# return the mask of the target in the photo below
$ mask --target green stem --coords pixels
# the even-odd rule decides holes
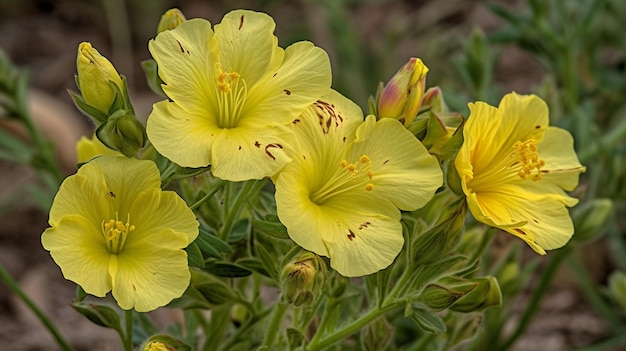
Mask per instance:
[[[190,206],[188,207],[192,210],[193,210],[200,206],[202,203],[210,198],[221,189],[223,188],[226,183],[226,181],[219,179],[219,180],[215,185],[207,194]]]
[[[283,317],[289,306],[289,304],[278,302],[275,305],[273,314],[269,325],[266,331],[265,338],[262,344],[270,349],[282,327]]]
[[[210,322],[208,326],[205,330],[205,335],[206,339],[205,344],[203,350],[208,351],[216,350],[221,342],[224,330],[228,324],[229,312],[230,312],[231,304],[223,304],[212,309],[211,316]]]
[[[126,334],[124,340],[124,350],[127,351],[132,351],[133,347],[133,310],[131,309],[132,310],[127,310],[126,309],[125,314]]]
[[[265,183],[261,181],[256,181],[252,180],[246,182],[243,187],[236,196],[234,202],[232,203],[226,199],[225,204],[226,216],[222,227],[220,231],[220,239],[225,240],[230,233],[235,220],[244,208],[243,204],[249,199],[251,195],[262,187]],[[226,198],[230,197],[227,194]]]
[[[472,263],[476,261],[483,252],[492,239],[496,231],[495,228],[491,227],[487,229],[487,230],[483,236],[479,245],[478,249],[474,250],[474,252],[471,258],[468,262]]]
[[[245,321],[237,330],[230,335],[228,339],[225,343],[221,344],[219,350],[228,351],[241,339],[242,335],[246,334],[250,328],[254,326],[258,322],[267,316],[272,310],[271,308],[267,308],[267,309]],[[250,335],[245,335],[248,337]]]
[[[0,262],[0,279],[9,289],[12,292],[20,298],[25,304],[37,317],[53,337],[60,348],[65,351],[72,351],[73,349],[57,329],[55,325],[52,321],[24,292],[17,283]]]
[[[496,347],[495,349],[503,351],[508,350],[525,331],[532,320],[539,307],[541,301],[543,297],[548,290],[550,284],[560,265],[570,252],[569,247],[565,247],[555,252],[553,256],[551,256],[545,269],[542,273],[539,283],[534,290],[529,303],[525,309],[515,330],[511,336],[502,343],[500,347]]]
[[[398,302],[390,303],[384,307],[371,310],[352,322],[324,337],[318,340],[313,339],[306,349],[309,351],[322,350],[331,345],[347,337],[360,330],[372,321],[378,317],[403,305],[403,300]]]

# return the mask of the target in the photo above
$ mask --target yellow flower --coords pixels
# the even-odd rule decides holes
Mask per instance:
[[[226,180],[237,181],[262,178],[272,176],[290,160],[281,127],[288,124],[312,103],[329,90],[331,81],[330,64],[326,52],[309,42],[297,42],[284,50],[277,45],[277,39],[273,34],[275,23],[267,14],[237,9],[228,13],[212,31],[210,22],[202,19],[193,19],[185,21],[175,28],[161,33],[149,43],[149,48],[158,66],[158,72],[164,83],[163,88],[169,99],[155,104],[147,123],[147,135],[158,152],[183,167],[202,167],[210,164],[213,175]]]
[[[113,83],[123,91],[123,83],[120,76],[110,61],[99,53],[89,42],[81,42],[78,48],[77,63],[77,79],[80,90],[85,102],[90,105],[107,114],[115,98],[116,94],[110,83]]]
[[[42,244],[62,270],[64,277],[78,284],[88,293],[102,298],[110,291],[122,309],[133,309],[142,312],[153,310],[168,303],[173,299],[181,296],[189,284],[190,276],[185,249],[198,235],[198,224],[193,213],[176,193],[169,191],[162,191],[160,187],[160,176],[155,164],[151,161],[111,156],[101,156],[82,166],[75,175],[69,177],[63,182],[51,208],[49,220],[50,227],[42,234]]]
[[[113,150],[109,148],[100,141],[94,134],[91,138],[87,138],[86,136],[82,136],[76,145],[77,159],[77,163],[84,163],[97,156],[103,155],[118,156],[123,156],[120,152]]]
[[[363,115],[358,106],[338,93],[332,91],[315,103],[293,122],[294,139],[299,141],[293,161],[285,166],[275,178],[277,210],[279,218],[286,225],[290,237],[305,249],[330,258],[331,266],[344,276],[361,276],[373,273],[389,266],[402,248],[403,238],[400,220],[400,210],[415,210],[426,204],[442,183],[442,172],[435,157],[431,156],[420,142],[397,120],[387,118],[377,121],[373,115],[363,121]]]
[[[573,147],[573,139],[566,130],[549,126],[548,109],[544,101],[534,95],[520,95],[511,92],[503,98],[497,108],[482,102],[470,104],[470,116],[463,129],[464,142],[454,162],[471,212],[478,221],[504,230],[522,239],[538,253],[545,254],[545,250],[556,249],[566,244],[572,235],[574,228],[566,206],[574,206],[578,200],[567,195],[564,191],[571,191],[577,186],[579,174],[586,169],[579,163]]]

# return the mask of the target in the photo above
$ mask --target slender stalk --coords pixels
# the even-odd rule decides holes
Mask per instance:
[[[225,304],[216,307],[212,309],[210,322],[207,329],[205,327],[205,332],[206,340],[203,349],[205,351],[212,351],[217,349],[222,340],[222,336],[224,331],[228,324],[229,312],[230,312],[231,304]]]
[[[193,210],[200,206],[203,202],[211,198],[216,193],[221,189],[223,188],[226,183],[226,181],[220,179],[218,183],[204,196],[193,204],[188,207],[192,210]]]
[[[73,349],[58,330],[52,321],[24,292],[17,283],[10,275],[0,262],[0,280],[16,295],[22,300],[29,309],[33,312],[55,340],[60,349],[67,351],[72,351]]]
[[[289,306],[289,304],[278,302],[275,305],[273,314],[268,327],[267,328],[264,340],[262,344],[270,349],[274,342],[280,330],[282,330],[281,327],[283,321],[283,317]]]
[[[538,309],[541,301],[543,297],[548,290],[553,277],[556,273],[558,268],[563,261],[570,253],[569,246],[555,251],[553,256],[551,256],[545,269],[542,273],[538,286],[534,290],[531,299],[524,312],[515,330],[511,336],[502,343],[500,347],[497,347],[493,349],[504,351],[510,349],[516,341],[526,330]]]
[[[382,308],[373,309],[359,317],[359,318],[352,322],[324,337],[317,340],[313,339],[306,349],[309,351],[322,350],[331,345],[347,337],[360,330],[375,319],[380,316],[397,308],[402,306],[404,303],[402,300],[397,302],[391,303]]]
[[[220,231],[220,239],[226,239],[230,233],[235,220],[244,208],[243,204],[249,199],[250,195],[259,190],[264,184],[264,182],[256,181],[247,181],[236,196],[233,203],[226,201],[224,207],[227,212],[223,225]],[[225,199],[228,200],[228,194]]]
[[[131,309],[125,311],[125,321],[126,331],[124,341],[124,351],[132,351],[133,349],[133,310]]]

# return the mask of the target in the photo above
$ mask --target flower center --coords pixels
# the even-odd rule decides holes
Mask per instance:
[[[107,221],[103,220],[102,223],[102,234],[105,240],[108,250],[113,254],[117,254],[122,251],[129,232],[135,231],[135,225],[130,225],[129,220],[130,215],[128,213],[126,223],[124,223],[118,219],[118,214],[116,211],[115,219],[111,219]]]
[[[468,191],[473,192],[478,192],[493,188],[494,184],[501,184],[510,181],[515,181],[518,177],[524,180],[530,179],[534,181],[538,181],[542,178],[542,173],[547,173],[547,170],[542,170],[546,163],[538,157],[536,143],[536,139],[529,139],[523,142],[519,140],[514,144],[510,153],[505,157],[499,160],[487,170],[482,170],[478,173],[474,174],[474,178],[468,183]]]
[[[525,180],[529,178],[536,182],[541,179],[541,174],[542,172],[541,167],[545,166],[545,161],[538,158],[537,151],[536,142],[534,139],[530,139],[523,142],[517,141],[513,147],[512,157],[516,160],[511,167],[518,170],[517,174],[521,179]]]
[[[247,85],[237,72],[228,72],[222,69],[221,64],[216,64],[216,71],[215,80],[217,92],[218,124],[220,128],[231,128],[236,127],[247,97]]]
[[[356,162],[350,163],[346,160],[341,160],[334,174],[322,187],[311,194],[310,199],[317,204],[320,205],[332,197],[339,194],[350,191],[372,191],[375,187],[373,180],[374,173],[371,169],[372,162],[367,155],[362,155]]]

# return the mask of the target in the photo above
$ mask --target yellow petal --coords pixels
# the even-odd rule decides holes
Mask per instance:
[[[331,75],[329,58],[325,51],[309,42],[297,42],[288,47],[285,51],[285,56],[280,68],[268,75],[266,79],[260,82],[250,90],[246,107],[243,112],[244,119],[253,119],[257,121],[265,121],[272,120],[282,124],[290,123],[308,106],[330,91]]]
[[[102,298],[111,290],[112,286],[108,273],[109,261],[111,256],[105,244],[99,228],[96,224],[84,217],[76,215],[67,215],[62,218],[51,228],[46,229],[42,235],[41,241],[44,248],[49,251],[56,264],[60,267],[65,278],[78,284],[88,293]]]
[[[357,159],[362,155],[367,155],[372,162],[372,183],[376,186],[371,192],[373,197],[384,197],[389,199],[399,208],[403,210],[415,210],[422,207],[431,199],[435,192],[442,184],[443,178],[441,169],[436,158],[428,153],[426,149],[399,121],[392,119],[382,119],[377,122],[374,116],[368,116],[365,121],[357,130],[356,140],[349,149],[346,159]]]
[[[273,19],[265,13],[246,10],[234,10],[225,15],[221,22],[215,25],[215,37],[219,47],[219,61],[225,70],[236,72],[245,79],[250,88],[256,85],[258,81],[270,72],[276,70],[278,62],[274,60],[273,55],[277,55],[279,60],[283,56],[282,49],[278,50],[276,37],[274,35],[275,24]]]
[[[212,148],[216,137],[221,131],[208,114],[195,114],[185,111],[177,104],[167,101],[162,101],[153,105],[153,109],[147,121],[147,136],[154,146],[162,155],[183,167],[197,168],[206,166],[212,163]]]
[[[177,28],[162,32],[154,39],[149,42],[149,49],[159,68],[158,73],[165,84],[162,88],[169,98],[184,108],[186,112],[197,115],[206,114],[207,110],[212,108],[205,103],[216,100],[216,92],[212,85],[214,81],[214,68],[215,64],[213,34],[210,22],[203,19],[191,19],[180,24]]]
[[[239,127],[224,130],[217,137],[212,150],[213,165],[211,172],[218,178],[231,181],[240,181],[254,179],[260,179],[273,176],[291,159],[287,154],[289,145],[284,140],[281,130],[269,128],[258,129],[252,128]]]
[[[159,187],[150,191],[145,191],[137,196],[131,206],[132,222],[136,229],[128,237],[125,248],[131,249],[136,246],[148,245],[151,241],[155,245],[163,246],[172,249],[181,249],[186,247],[197,238],[199,225],[194,214],[180,197],[175,192],[169,191],[161,191]],[[177,235],[170,238],[164,238],[171,230]]]
[[[139,312],[147,312],[167,304],[173,299],[181,296],[189,285],[190,277],[186,251],[168,249],[169,238],[177,238],[176,233],[160,232],[160,243],[146,244],[126,249],[117,256],[117,264],[111,268],[114,272],[114,278],[112,292],[120,307],[127,310],[133,308]],[[172,244],[177,245],[175,240]]]
[[[581,165],[575,152],[573,139],[571,135],[568,131],[555,127],[550,127],[546,130],[543,141],[537,145],[539,157],[544,160],[546,164],[545,169],[548,173],[543,173],[541,183],[549,183],[554,184],[568,191],[572,191],[578,184],[580,173],[585,171],[585,167]]]

